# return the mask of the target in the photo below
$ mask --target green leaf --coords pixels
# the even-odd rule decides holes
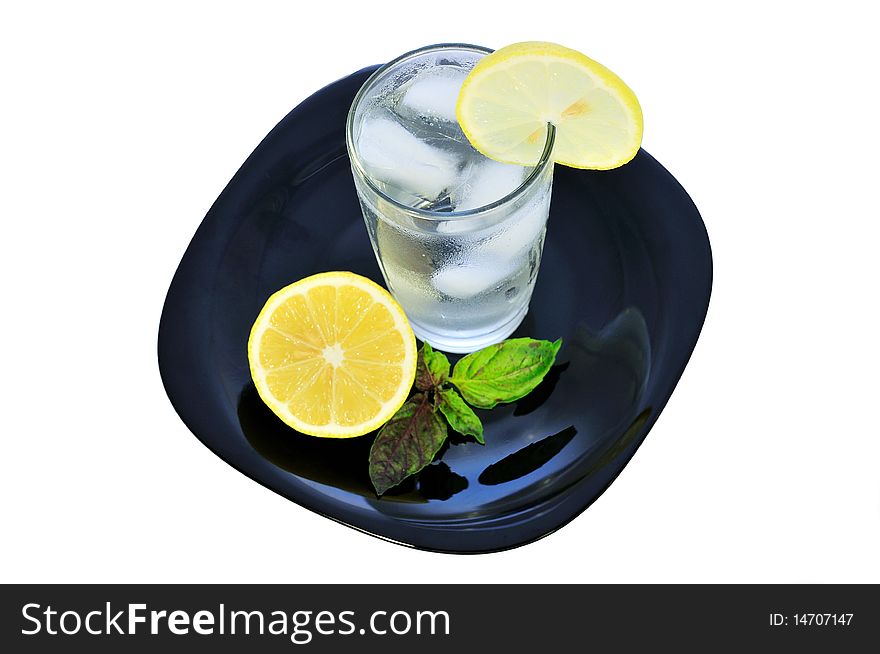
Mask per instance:
[[[554,342],[524,338],[503,341],[468,355],[458,361],[449,380],[457,387],[466,401],[476,407],[490,409],[500,403],[509,403],[524,397],[538,385],[552,366],[561,344],[561,339]]]
[[[424,343],[419,353],[418,358],[415,382],[416,387],[420,390],[426,391],[440,386],[447,379],[450,369],[450,365],[447,358],[443,353],[434,351],[428,343]]]
[[[377,494],[381,495],[411,475],[417,473],[431,462],[447,437],[447,428],[446,423],[429,401],[426,394],[421,393],[411,397],[381,430],[372,445],[369,456],[369,474]]]
[[[454,430],[464,435],[474,436],[479,443],[484,444],[483,427],[478,417],[453,388],[445,388],[438,393],[438,407]]]

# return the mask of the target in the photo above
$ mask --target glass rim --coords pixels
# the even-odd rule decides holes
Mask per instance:
[[[357,174],[376,195],[399,210],[413,217],[432,221],[450,220],[482,214],[509,203],[523,194],[535,184],[548,166],[553,164],[551,157],[555,141],[556,129],[552,123],[547,123],[547,136],[541,156],[530,172],[520,184],[506,195],[490,203],[467,210],[446,212],[421,209],[407,205],[385,193],[368,173],[359,159],[353,139],[354,121],[356,110],[365,95],[385,72],[407,60],[433,51],[460,50],[489,54],[494,50],[480,46],[458,43],[442,43],[422,47],[405,53],[382,65],[370,75],[360,88],[354,98],[348,112],[345,133],[346,145],[350,161]]]

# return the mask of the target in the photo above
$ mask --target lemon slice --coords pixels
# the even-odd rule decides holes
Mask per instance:
[[[623,165],[632,159],[640,147],[643,130],[642,112],[636,96],[619,77],[599,63],[576,51],[556,44],[544,42],[523,42],[501,48],[478,62],[463,83],[457,102],[456,115],[464,133],[473,146],[484,155],[498,161],[532,166],[540,160],[546,140],[548,122],[557,127],[553,159],[558,163],[576,168],[609,169]]]
[[[269,298],[253,325],[248,343],[248,355],[251,374],[259,395],[274,413],[297,431],[319,437],[346,438],[366,434],[389,420],[404,403],[414,382],[417,359],[415,338],[404,312],[388,292],[370,280],[349,272],[328,272],[307,277],[280,290]]]

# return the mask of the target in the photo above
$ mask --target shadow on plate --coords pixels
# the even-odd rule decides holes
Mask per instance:
[[[376,497],[368,473],[368,461],[369,451],[376,432],[352,439],[333,439],[317,438],[295,431],[278,418],[261,400],[253,383],[249,383],[241,394],[238,407],[239,420],[245,437],[259,454],[278,467],[306,479],[368,497]],[[416,476],[406,480],[385,495],[390,499],[408,503],[448,499],[468,486],[467,479],[453,472],[448,465],[439,460],[449,445],[444,445],[435,462]]]

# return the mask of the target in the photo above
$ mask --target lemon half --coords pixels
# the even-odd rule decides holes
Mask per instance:
[[[458,97],[456,113],[463,132],[474,147],[484,155],[498,161],[523,165],[534,165],[539,161],[546,142],[548,122],[556,126],[556,138],[552,160],[563,165],[588,169],[612,169],[627,163],[639,150],[643,132],[643,118],[639,103],[634,93],[618,76],[597,62],[574,50],[549,42],[523,42],[504,47],[480,60],[465,80]]]
[[[297,431],[319,437],[346,438],[366,434],[388,421],[405,402],[414,381],[417,359],[415,338],[404,312],[387,291],[370,280],[350,272],[327,272],[307,277],[276,292],[267,301],[253,325],[248,343],[248,353],[251,375],[261,398],[278,417]]]

